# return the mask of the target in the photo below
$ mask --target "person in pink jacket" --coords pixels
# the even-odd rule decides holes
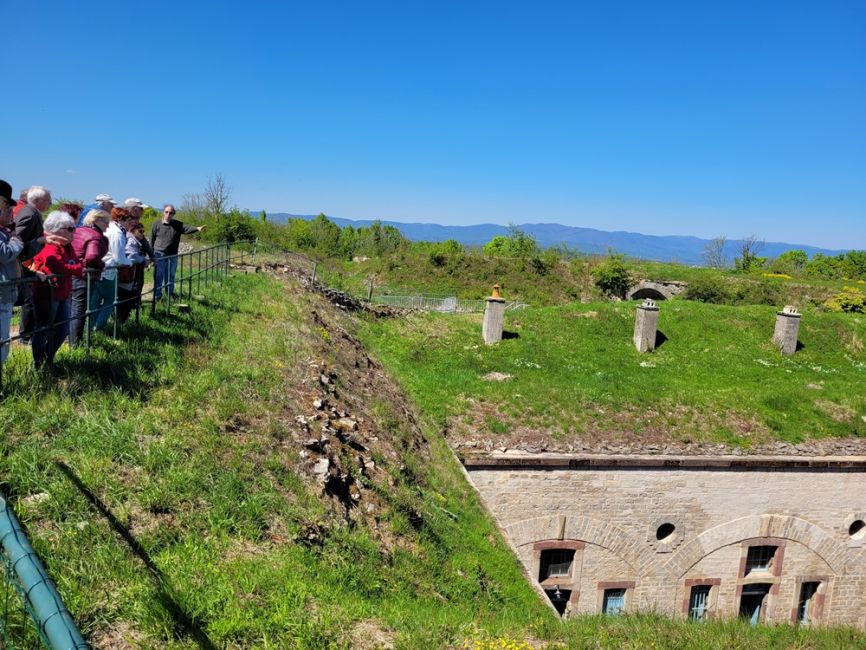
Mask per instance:
[[[69,334],[70,346],[81,340],[86,319],[85,315],[88,307],[88,276],[91,287],[89,306],[92,314],[97,305],[96,294],[93,288],[100,278],[100,274],[105,265],[103,258],[108,252],[108,239],[103,235],[111,220],[110,214],[104,210],[92,209],[85,215],[81,225],[74,232],[71,244],[77,258],[84,265],[84,273],[81,278],[76,277],[72,279],[72,290],[70,298],[70,316],[71,320]],[[94,325],[95,317],[91,316],[91,329]]]

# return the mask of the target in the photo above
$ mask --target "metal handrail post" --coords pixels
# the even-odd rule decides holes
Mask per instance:
[[[201,262],[202,252],[200,249],[197,253],[197,269],[196,278],[197,286],[196,293],[201,294],[201,271],[202,273]]]
[[[164,278],[165,281],[163,290],[166,297],[166,313],[170,315],[171,311],[172,294],[174,291],[174,284],[171,277],[171,271],[172,261],[176,262],[175,256],[166,256],[167,262],[165,269]]]
[[[154,256],[153,283],[151,294],[151,318],[155,317],[156,312],[156,308],[157,270],[156,272],[157,266],[160,262],[160,258],[158,258],[155,253]]]

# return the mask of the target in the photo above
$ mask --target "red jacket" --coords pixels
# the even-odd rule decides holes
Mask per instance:
[[[33,259],[29,269],[59,276],[46,283],[36,286],[35,290],[39,293],[49,290],[49,283],[53,286],[53,299],[57,301],[64,301],[69,297],[71,290],[71,276],[81,277],[83,270],[83,265],[76,257],[71,245],[67,244],[62,246],[48,242]]]
[[[88,226],[83,226],[75,229],[71,243],[72,248],[77,259],[82,262],[85,268],[101,270],[105,265],[103,258],[108,253],[108,240],[97,228]]]

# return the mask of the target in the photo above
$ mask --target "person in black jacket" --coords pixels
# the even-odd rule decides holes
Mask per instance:
[[[24,248],[19,257],[22,263],[32,259],[42,248],[44,244],[42,213],[50,208],[52,200],[50,190],[41,186],[32,186],[27,193],[27,204],[15,215],[14,235],[24,243]],[[29,341],[31,333],[34,327],[35,317],[31,293],[32,284],[27,283],[21,286],[22,307],[19,333],[23,341]],[[22,278],[32,278],[36,275],[25,267],[22,271]]]
[[[176,211],[172,204],[166,204],[163,209],[162,219],[154,222],[151,228],[150,243],[155,259],[154,296],[158,300],[164,291],[175,297],[174,285],[177,266],[177,257],[180,239],[183,234],[190,234],[204,230],[206,226],[187,226],[174,218]]]

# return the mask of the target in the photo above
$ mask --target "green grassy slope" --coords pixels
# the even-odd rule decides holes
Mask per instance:
[[[89,362],[79,351],[60,353],[60,379],[49,379],[30,373],[24,348],[14,352],[0,409],[0,475],[4,489],[82,630],[95,647],[180,648],[501,647],[504,638],[516,647],[631,648],[866,647],[866,636],[849,630],[751,629],[738,624],[687,625],[653,617],[591,618],[561,623],[533,592],[430,419],[415,424],[381,370],[355,345],[348,318],[314,297],[261,275],[235,276],[209,294],[210,306],[194,305],[192,315],[154,321],[145,318],[128,342],[99,341]],[[323,396],[360,422],[356,440],[366,451],[332,441],[329,458],[356,481],[349,486],[360,495],[351,507],[322,489],[309,467],[324,456],[305,441],[316,429],[300,430],[297,417],[314,417],[313,397]]]
[[[782,357],[771,342],[776,310],[770,306],[727,307],[678,300],[660,303],[660,330],[667,339],[651,354],[639,354],[632,344],[635,303],[603,303],[532,309],[507,313],[505,328],[507,338],[494,347],[481,344],[480,316],[428,315],[368,323],[364,336],[426,413],[443,422],[449,416],[461,416],[453,426],[469,435],[494,435],[520,431],[541,431],[550,435],[653,441],[722,442],[748,446],[776,439],[793,442],[831,436],[866,436],[866,319],[862,315],[805,313],[799,338],[804,347],[791,358]],[[489,381],[484,377],[492,372],[510,375],[506,381]]]

